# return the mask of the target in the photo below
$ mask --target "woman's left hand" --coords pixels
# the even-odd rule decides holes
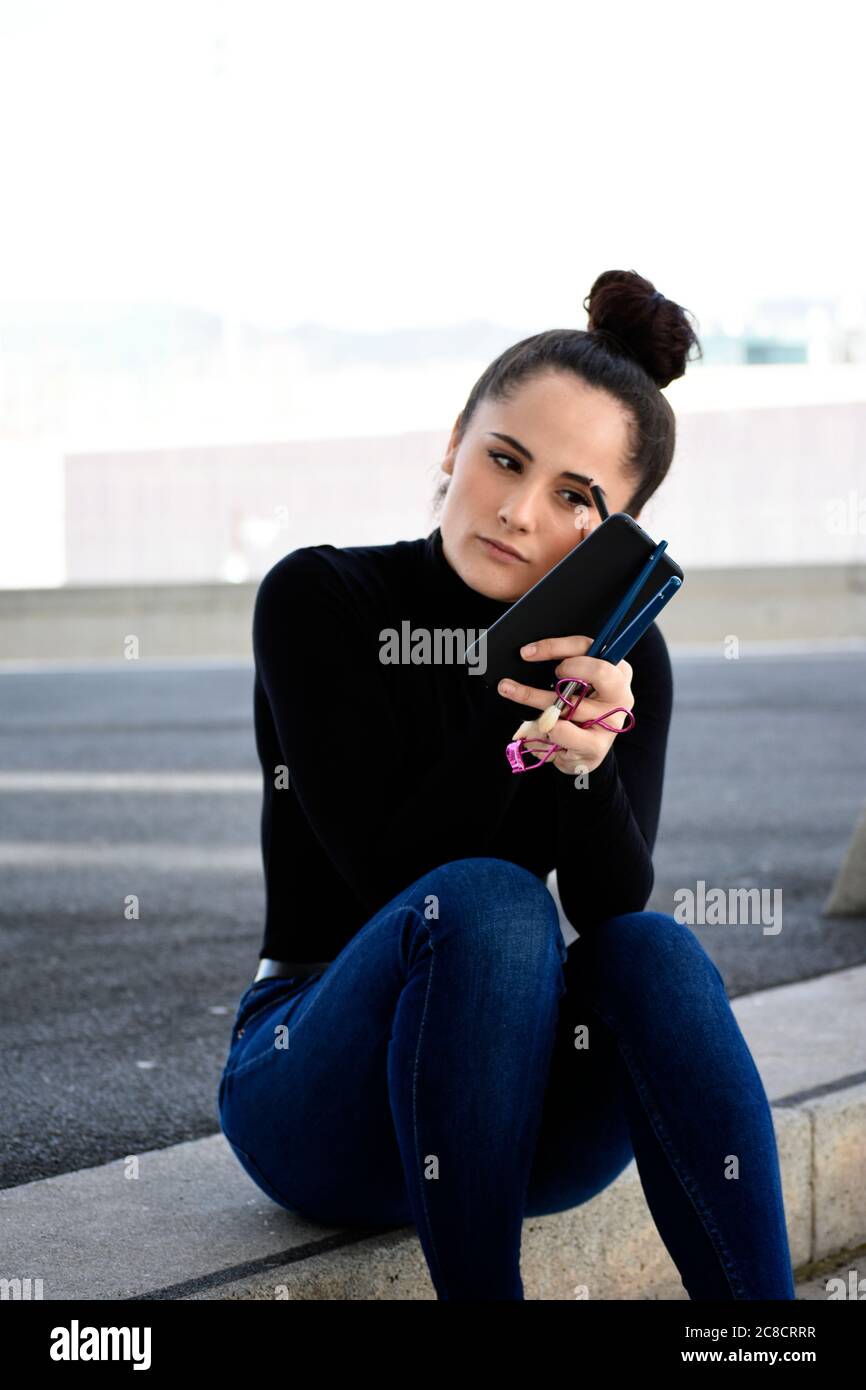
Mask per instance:
[[[594,639],[584,636],[538,639],[533,653],[522,647],[521,654],[526,661],[562,658],[555,669],[558,678],[580,679],[590,682],[596,693],[592,696],[585,696],[574,711],[574,722],[565,717],[558,719],[546,737],[548,741],[561,745],[560,750],[549,759],[560,771],[572,775],[582,771],[591,772],[604,760],[617,734],[597,725],[584,729],[577,728],[577,722],[601,717],[617,705],[632,711],[634,699],[631,687],[632,666],[624,659],[615,665],[601,658],[585,656]],[[507,693],[499,686],[500,695],[520,705],[534,707],[541,711],[554,704],[555,692],[510,682],[511,688]],[[605,722],[620,728],[628,721],[624,713],[615,713]],[[512,737],[532,737],[531,726],[525,722]]]

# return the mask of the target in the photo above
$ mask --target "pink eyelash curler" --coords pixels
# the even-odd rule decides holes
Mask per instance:
[[[573,719],[574,712],[587,694],[594,689],[590,683],[582,679],[562,678],[555,685],[556,697],[569,711],[565,718],[583,728],[595,725],[616,733],[629,731],[636,722],[631,711],[621,707],[615,707],[597,718],[581,721]],[[506,753],[514,774],[534,770],[542,766],[563,746],[549,741],[536,738],[519,738],[509,743],[506,748]],[[605,720],[616,711],[626,713],[630,722],[625,723],[621,729],[607,724]],[[540,760],[526,765],[523,760],[524,750]],[[537,743],[541,749],[547,749],[543,758],[532,746]],[[570,687],[574,699],[564,693],[559,687]]]

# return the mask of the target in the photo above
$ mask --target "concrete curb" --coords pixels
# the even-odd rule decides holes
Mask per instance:
[[[434,1292],[415,1230],[337,1230],[301,1220],[273,1203],[246,1177],[221,1133],[0,1192],[4,1253],[0,1279],[23,1281],[20,1296],[50,1299],[291,1299],[320,1300],[434,1299]],[[770,1096],[779,1147],[794,1269],[811,1275],[817,1262],[866,1243],[866,1035],[860,1024],[866,1002],[866,965],[734,999],[732,1005]],[[679,1276],[654,1226],[633,1161],[614,1183],[580,1208],[523,1223],[522,1267],[527,1300],[574,1299],[583,1285],[591,1299],[686,1299]]]
[[[238,583],[103,585],[73,585],[42,589],[0,590],[0,657],[7,660],[125,660],[129,635],[137,637],[141,657],[148,661],[179,657],[215,659],[248,658],[251,652],[251,621],[258,583]],[[812,641],[858,641],[866,630],[866,564],[851,562],[837,565],[749,566],[738,568],[689,568],[681,595],[666,608],[658,623],[669,644],[711,643],[722,657],[732,636],[742,643],[785,640]]]

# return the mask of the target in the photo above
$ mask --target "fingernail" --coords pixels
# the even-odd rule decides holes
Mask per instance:
[[[498,688],[501,693],[507,694],[512,692],[514,687],[512,683],[506,680],[501,680]]]
[[[534,654],[537,648],[535,643],[530,643],[523,647],[521,650],[523,656],[530,656]]]

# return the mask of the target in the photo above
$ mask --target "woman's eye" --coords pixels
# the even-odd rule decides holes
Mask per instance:
[[[590,499],[581,494],[569,489],[564,489],[563,492],[576,500],[566,503],[572,507],[583,506],[591,509],[593,505]],[[507,455],[494,451],[488,450],[489,457],[498,463],[499,460],[503,460],[519,470],[521,466],[520,462]],[[510,471],[510,469],[503,469],[500,471]]]
[[[520,464],[509,456],[504,454],[497,453],[492,451],[488,451],[489,455],[492,459],[497,461],[503,459],[519,468]]]

